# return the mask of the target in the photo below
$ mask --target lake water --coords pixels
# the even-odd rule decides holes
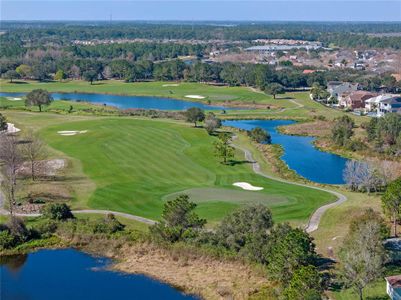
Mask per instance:
[[[312,137],[285,135],[278,132],[276,127],[293,124],[296,121],[286,120],[236,120],[234,121],[223,121],[224,125],[246,130],[250,130],[256,127],[260,127],[268,131],[272,137],[272,143],[279,144],[283,147],[284,151],[282,158],[290,168],[302,176],[314,182],[332,184],[344,184],[343,173],[347,159],[337,155],[321,151],[314,147],[313,142],[316,139]]]
[[[134,275],[105,270],[110,260],[103,258],[96,258],[79,251],[71,249],[62,250],[41,250],[24,256],[0,257],[0,299],[5,300],[47,300],[57,300],[122,299],[154,299],[177,300],[193,300],[197,298],[183,294],[169,285],[162,283],[142,275]]]
[[[126,96],[103,94],[87,93],[52,93],[54,100],[60,100],[83,101],[98,104],[105,104],[109,106],[114,106],[123,109],[133,108],[142,109],[174,110],[185,110],[192,107],[197,107],[206,110],[221,110],[223,109],[228,110],[231,108],[225,108],[222,106],[213,106],[204,104],[199,102],[189,101],[168,98],[141,96]],[[0,96],[9,97],[22,97],[26,95],[26,93],[14,93],[0,92]]]

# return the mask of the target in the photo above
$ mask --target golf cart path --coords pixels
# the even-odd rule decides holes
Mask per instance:
[[[245,160],[249,161],[252,165],[252,168],[255,173],[266,178],[285,183],[300,186],[322,191],[330,193],[337,197],[337,201],[324,205],[315,210],[315,211],[311,216],[308,223],[305,227],[306,232],[310,233],[318,229],[321,218],[326,211],[331,208],[341,204],[347,200],[346,196],[338,192],[323,188],[300,183],[292,182],[279,178],[265,174],[261,170],[260,164],[254,159],[251,152],[247,149],[241,147],[237,145],[233,144],[234,147],[244,152],[245,156]]]
[[[328,209],[338,205],[346,201],[347,197],[344,195],[335,191],[319,187],[311,186],[306,184],[291,182],[283,179],[268,175],[262,172],[259,163],[255,161],[250,151],[237,145],[232,145],[236,148],[244,152],[245,158],[247,161],[251,162],[253,171],[257,174],[266,178],[285,183],[305,187],[330,193],[337,197],[337,201],[319,207],[311,216],[308,223],[305,228],[306,232],[310,233],[318,229],[321,218]],[[87,209],[81,210],[73,210],[72,214],[102,214],[104,215],[111,214],[144,223],[152,226],[156,221],[139,216],[126,213],[107,210]],[[9,215],[9,211],[4,208],[5,200],[5,195],[0,188],[0,215]],[[15,213],[16,216],[27,217],[37,217],[41,215],[40,213],[33,213],[29,214],[19,213]],[[2,180],[0,176],[0,185]]]

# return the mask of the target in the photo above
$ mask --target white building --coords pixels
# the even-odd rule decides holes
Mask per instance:
[[[378,117],[382,116],[387,113],[400,113],[401,115],[401,96],[392,94],[383,94],[376,97],[371,98],[365,101],[365,110],[368,112],[375,112]]]
[[[335,81],[329,81],[327,85],[327,90],[330,94],[330,97],[334,97],[337,99],[341,98],[344,93],[350,93],[357,90],[358,88],[358,84],[356,83],[345,82]]]
[[[386,291],[389,296],[391,300],[401,300],[401,275],[397,275],[395,276],[386,277],[385,279],[386,281]]]

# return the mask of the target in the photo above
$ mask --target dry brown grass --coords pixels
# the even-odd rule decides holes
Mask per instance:
[[[293,135],[313,136],[318,137],[324,137],[330,135],[331,129],[333,125],[333,122],[329,121],[325,121],[317,120],[318,121],[303,123],[298,123],[293,125],[285,126],[280,128],[280,131],[286,134]]]
[[[266,286],[267,280],[263,273],[242,262],[225,259],[217,258],[194,251],[183,248],[164,248],[153,244],[145,243],[139,243],[132,246],[126,246],[121,249],[121,262],[115,265],[115,268],[121,271],[132,273],[145,274],[172,285],[181,289],[188,293],[198,295],[205,299],[247,299],[261,288]]]

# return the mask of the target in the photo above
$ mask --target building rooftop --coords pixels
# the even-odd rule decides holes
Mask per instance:
[[[350,93],[349,94],[350,99],[353,101],[360,101],[372,98],[378,95],[375,93],[370,92],[366,91],[358,90],[360,91],[354,91]]]
[[[261,46],[255,46],[244,49],[247,51],[283,51],[295,49],[303,49],[301,48],[308,49],[318,49],[322,47],[318,45],[265,45]]]
[[[371,98],[365,101],[368,103],[378,103],[391,100],[394,98],[400,97],[399,95],[393,94],[384,94]]]
[[[388,283],[394,288],[401,288],[401,275],[396,275],[394,276],[390,276],[385,278]]]

